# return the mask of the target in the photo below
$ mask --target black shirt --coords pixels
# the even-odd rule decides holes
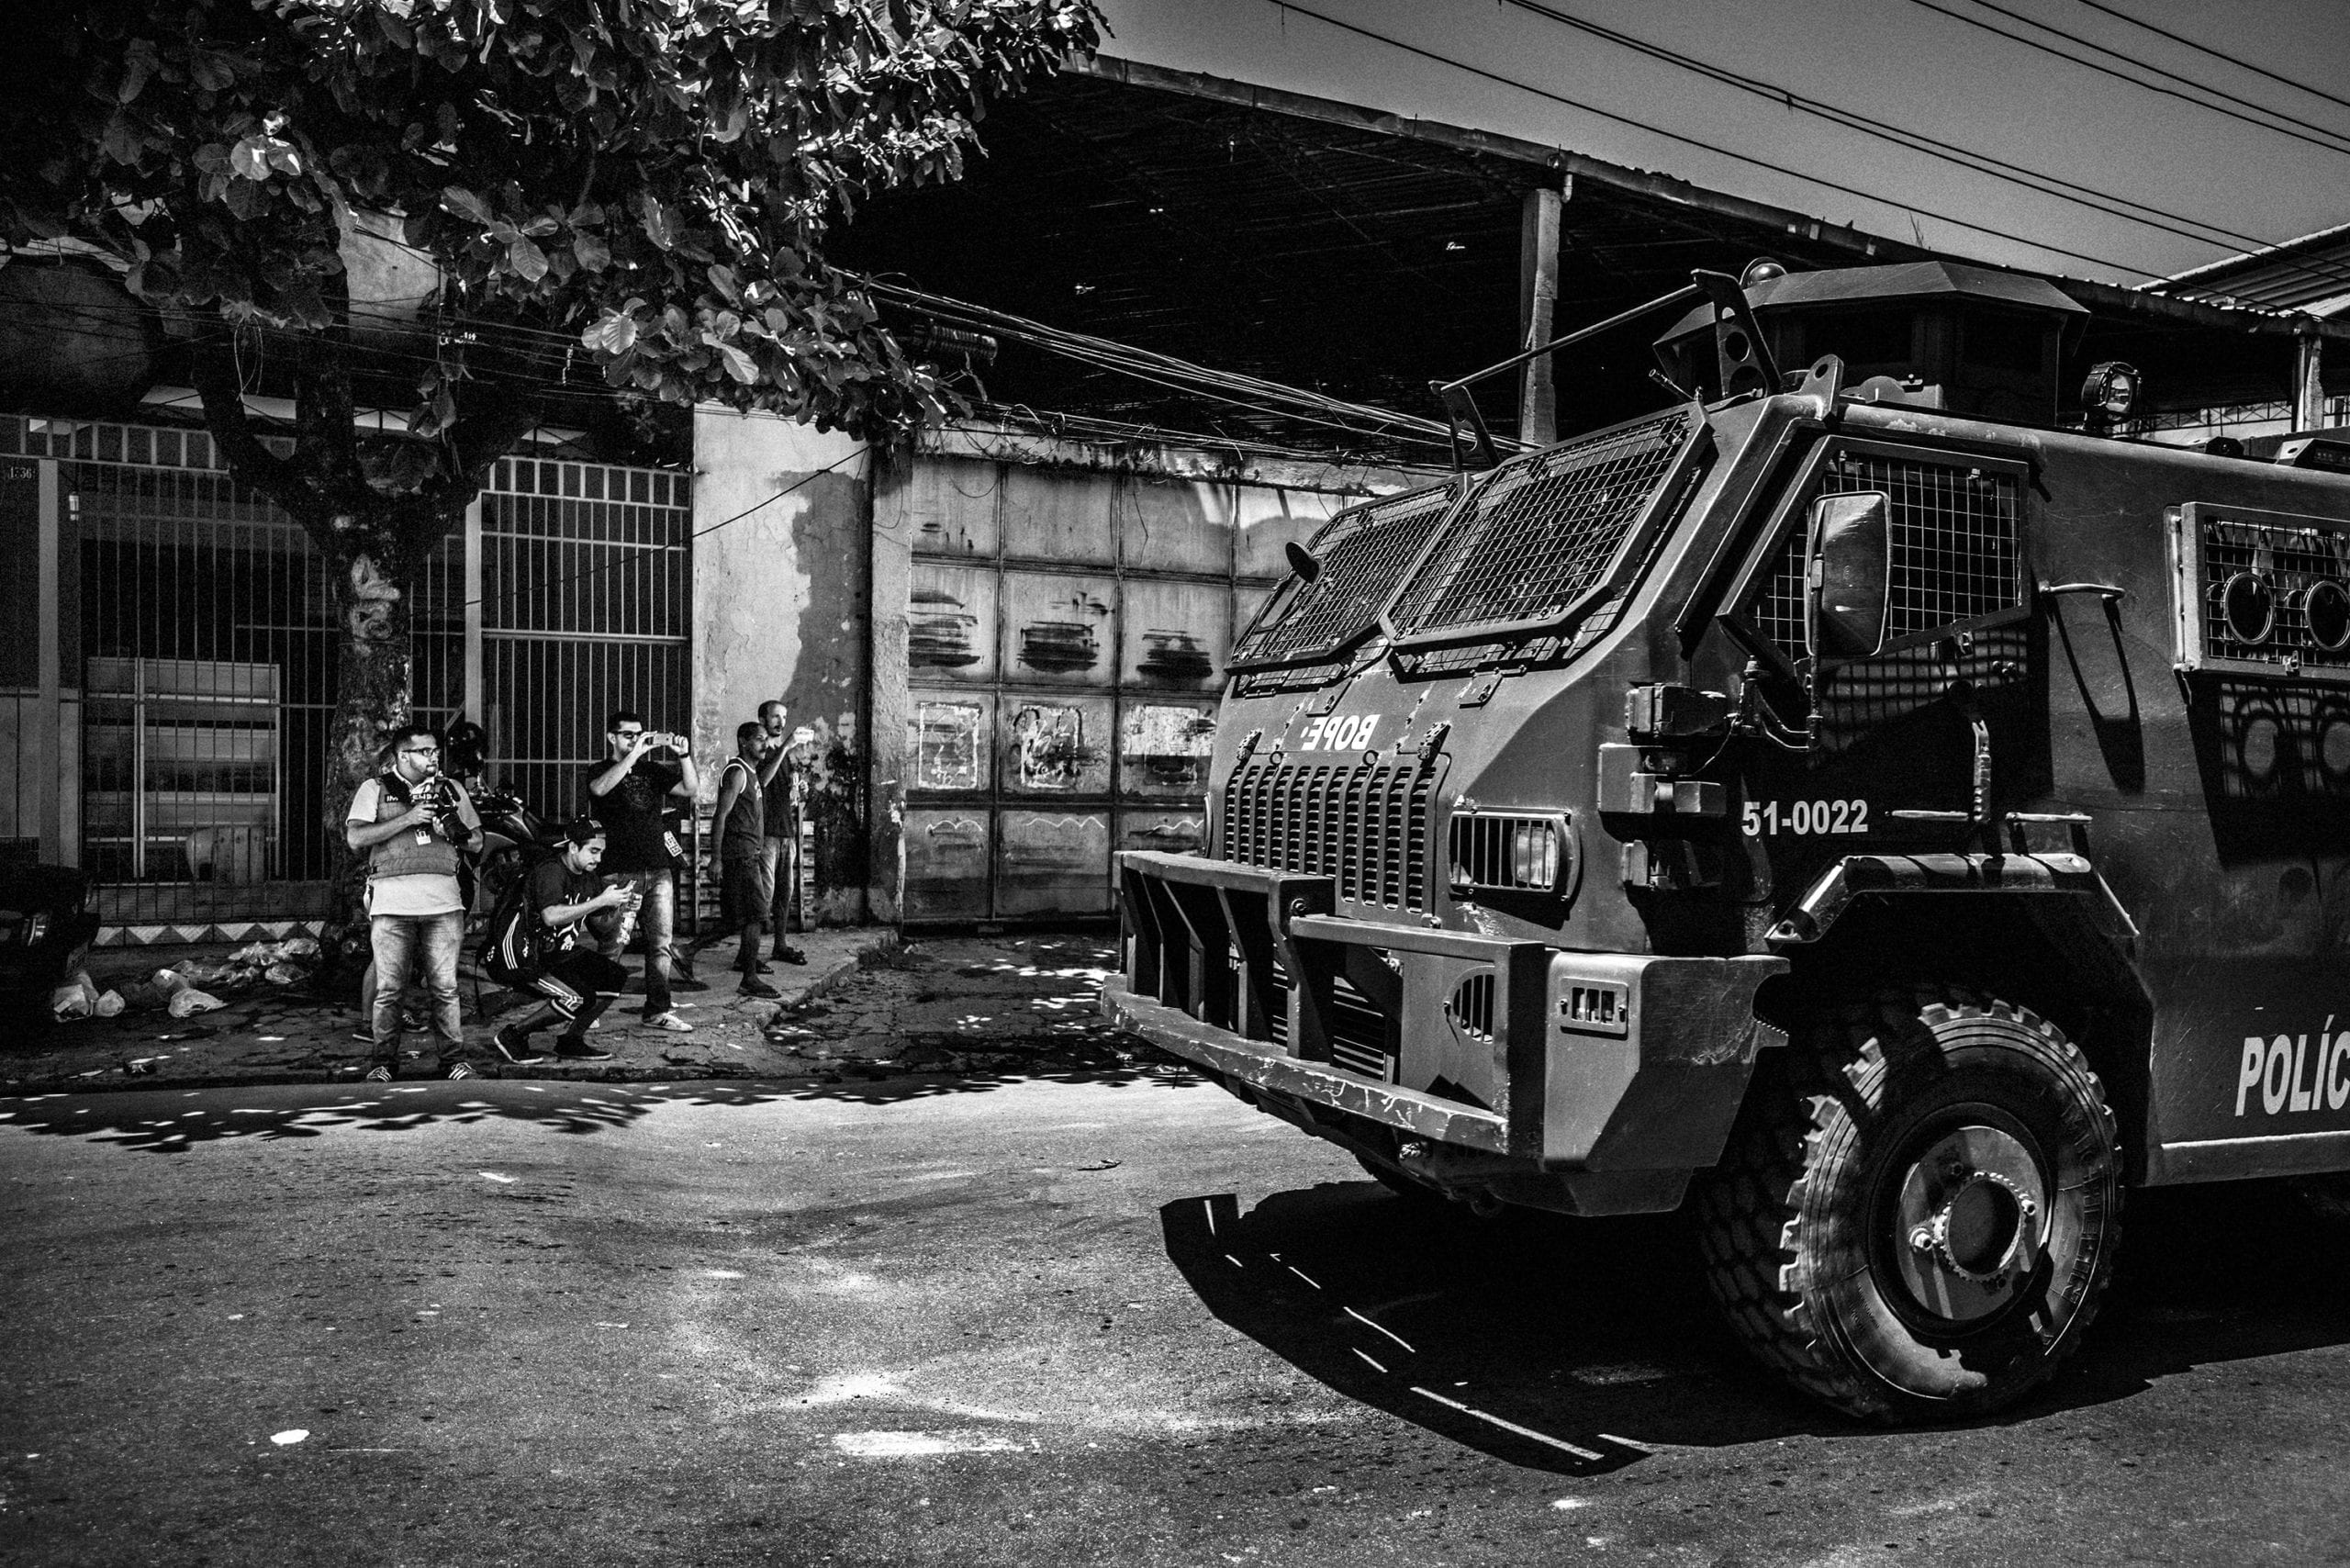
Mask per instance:
[[[739,756],[730,759],[721,776],[721,794],[724,791],[727,778],[735,769],[742,771],[742,787],[727,818],[719,824],[721,858],[755,857],[762,849],[763,825],[766,811],[763,790],[755,767]]]
[[[602,890],[603,879],[599,872],[574,872],[560,854],[537,865],[529,874],[528,896],[531,906],[544,919],[544,911],[556,906],[575,906],[589,902]],[[578,939],[583,920],[564,927],[548,926],[550,950],[558,952],[571,949]]]
[[[587,766],[583,780],[591,816],[606,829],[609,841],[601,869],[613,873],[672,869],[677,857],[671,848],[668,825],[670,791],[683,776],[678,762],[643,756],[612,790],[599,796],[588,784],[612,766],[610,760]]]

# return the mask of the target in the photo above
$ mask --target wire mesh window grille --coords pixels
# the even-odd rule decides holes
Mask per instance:
[[[1954,654],[1952,643],[1941,642],[1893,651],[1879,657],[1840,666],[1828,678],[1820,712],[1819,744],[1829,753],[1840,752],[1878,728],[1946,698],[1954,682],[1964,681],[1984,700],[2020,684],[2030,665],[2029,637],[2023,626],[2011,623],[1977,632],[1965,650]]]
[[[1702,422],[1685,409],[1570,444],[1511,459],[1488,478],[1435,552],[1427,557],[1396,600],[1390,619],[1404,634],[1547,620],[1561,615],[1606,581],[1633,543],[1632,532]]]
[[[1382,499],[1343,511],[1316,532],[1307,548],[1321,561],[1321,573],[1312,584],[1296,584],[1287,598],[1277,597],[1240,640],[1231,662],[1235,666],[1327,655],[1370,627],[1402,575],[1427,544],[1453,499],[1453,487],[1443,485]]]
[[[2350,644],[2340,642],[2340,626],[2319,612],[2320,626],[2311,626],[2312,590],[2320,600],[2350,586],[2350,533],[2249,522],[2208,513],[2199,517],[2202,637],[2210,656],[2350,672]],[[2227,602],[2230,585],[2240,578],[2239,594],[2250,589],[2250,603],[2263,607],[2266,615],[2247,617],[2240,596],[2238,613],[2232,619]],[[2267,634],[2256,637],[2242,634],[2257,631],[2265,619]]]
[[[1822,482],[1804,504],[1826,495],[1882,491],[1890,498],[1892,563],[1886,635],[1892,640],[1975,622],[2021,605],[2020,486],[2012,474],[1878,454],[1845,452],[1832,456]],[[1805,648],[1807,514],[1799,510],[1770,572],[1745,613],[1753,628],[1793,655]]]

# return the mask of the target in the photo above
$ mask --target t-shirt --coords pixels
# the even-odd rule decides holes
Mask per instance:
[[[753,858],[760,853],[766,815],[763,789],[755,767],[739,756],[730,759],[721,776],[721,793],[730,778],[736,780],[741,790],[726,820],[718,825],[721,858]]]
[[[544,912],[554,906],[577,906],[596,897],[605,885],[599,872],[574,872],[560,854],[532,868],[528,879],[528,896],[532,908],[540,913],[543,922]],[[548,926],[548,950],[554,952],[568,951],[580,940],[585,918],[563,927]]]
[[[368,883],[368,912],[371,916],[431,917],[464,910],[458,879],[453,874],[427,873],[373,877]],[[371,827],[379,821],[384,790],[380,778],[370,778],[359,785],[347,813],[346,821]]]
[[[613,873],[672,869],[677,858],[667,823],[671,790],[683,776],[679,763],[645,756],[610,791],[599,796],[589,785],[611,766],[610,759],[586,767],[582,785],[591,816],[607,829],[608,844],[601,868]]]

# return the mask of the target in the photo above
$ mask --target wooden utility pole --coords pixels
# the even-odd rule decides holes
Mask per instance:
[[[1566,195],[1561,189],[1543,185],[1528,191],[1522,202],[1519,315],[1519,350],[1530,349],[1555,337],[1554,320],[1558,282],[1561,207]],[[1528,445],[1544,446],[1557,440],[1556,398],[1550,354],[1532,358],[1523,369],[1519,392],[1518,438]]]

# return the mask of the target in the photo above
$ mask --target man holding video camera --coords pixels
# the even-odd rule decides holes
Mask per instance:
[[[639,713],[620,710],[608,721],[608,758],[588,767],[585,780],[590,814],[606,828],[608,845],[601,868],[617,883],[632,887],[642,900],[635,911],[645,938],[645,996],[643,1020],[647,1026],[680,1034],[693,1029],[673,1008],[669,966],[675,928],[677,870],[685,854],[673,823],[674,801],[691,801],[699,786],[688,736],[649,731]],[[624,917],[602,945],[606,956],[617,958],[627,946],[632,922]]]
[[[385,1081],[397,1075],[401,1037],[399,995],[411,975],[420,967],[442,1070],[453,1078],[473,1075],[464,1059],[463,1028],[457,983],[457,960],[464,933],[464,908],[458,883],[459,851],[478,842],[480,821],[464,788],[440,771],[440,736],[430,728],[412,724],[396,730],[388,745],[389,765],[357,788],[347,813],[346,844],[368,857],[368,907],[376,988],[370,1001],[374,1060],[366,1078]]]

